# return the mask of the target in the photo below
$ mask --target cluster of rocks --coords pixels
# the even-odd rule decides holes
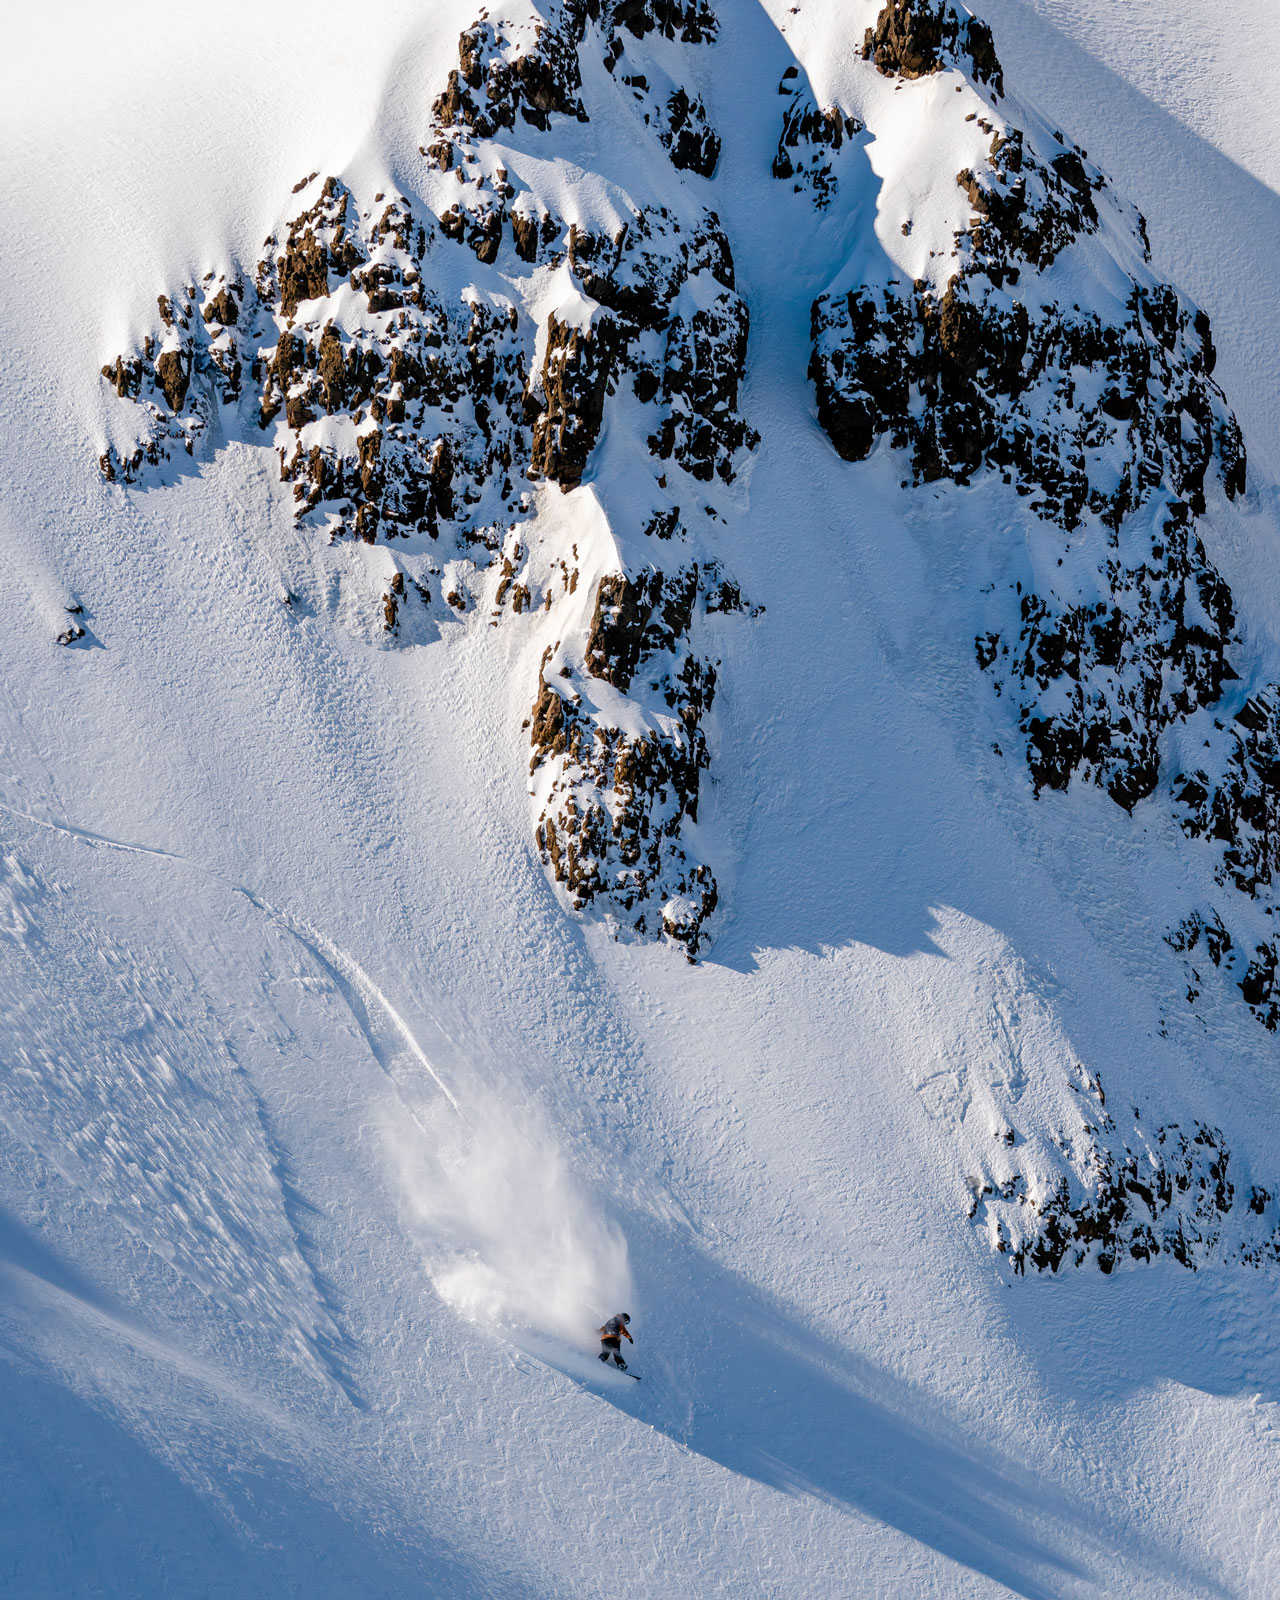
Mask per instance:
[[[719,142],[706,120],[705,107],[674,83],[666,95],[654,95],[647,74],[627,62],[627,40],[642,40],[650,33],[692,45],[714,39],[718,21],[703,0],[541,0],[539,12],[528,28],[483,19],[461,34],[458,63],[432,110],[438,135],[429,152],[445,171],[452,165],[457,142],[492,139],[501,130],[514,130],[518,119],[545,131],[553,114],[588,120],[580,95],[582,83],[580,55],[589,23],[594,23],[605,42],[603,59],[606,69],[627,84],[644,103],[644,115],[676,167],[709,174],[718,158]]]
[[[1104,599],[1082,598],[1070,603],[1026,590],[1019,600],[1019,632],[990,633],[978,638],[978,665],[996,670],[1015,699],[1030,772],[1037,788],[1065,789],[1074,774],[1096,783],[1127,810],[1156,791],[1160,773],[1160,734],[1170,725],[1219,700],[1225,683],[1237,677],[1225,654],[1236,624],[1230,590],[1210,563],[1183,501],[1159,505],[1153,518],[1134,519],[1106,539]]]
[[[686,820],[696,822],[701,778],[709,758],[702,722],[714,699],[716,670],[695,637],[700,619],[713,612],[744,609],[737,587],[713,564],[692,564],[666,572],[654,566],[637,575],[607,574],[599,580],[582,659],[582,673],[636,699],[648,712],[644,733],[626,732],[603,715],[589,682],[575,688],[572,669],[548,673],[554,650],[545,655],[540,691],[532,712],[532,775],[547,767],[536,840],[544,859],[580,909],[604,892],[640,935],[663,933],[694,958],[702,941],[704,924],[718,902],[717,884],[709,864],[690,857],[681,831]]]
[[[837,189],[837,179],[833,158],[847,142],[863,131],[863,125],[854,117],[844,115],[836,105],[821,109],[795,65],[785,68],[777,92],[786,99],[777,150],[772,166],[773,177],[792,180],[795,193],[809,192],[816,208],[822,210],[828,207]]]
[[[1203,512],[1205,477],[1215,465],[1230,496],[1244,491],[1245,466],[1240,431],[1212,375],[1214,354],[1207,318],[1185,305],[1171,287],[1130,282],[1127,299],[1114,317],[1058,304],[1026,270],[1016,292],[972,256],[940,294],[927,284],[867,286],[821,296],[813,306],[810,375],[815,384],[820,422],[845,460],[864,460],[881,437],[909,452],[915,482],[968,481],[983,467],[1000,472],[1042,517],[1072,531],[1089,511],[1112,530],[1159,491],[1184,499],[1194,513]]]
[[[1158,735],[1167,724],[1215,701],[1232,673],[1225,655],[1236,621],[1229,591],[1207,556],[1192,519],[1205,508],[1205,476],[1215,467],[1229,496],[1244,490],[1244,454],[1239,429],[1211,375],[1214,355],[1206,318],[1183,305],[1171,288],[1132,285],[1124,319],[1111,321],[1031,295],[1015,300],[978,269],[955,276],[940,297],[922,285],[905,295],[889,285],[822,297],[814,307],[812,362],[820,421],[845,459],[863,459],[882,436],[909,453],[915,480],[969,482],[983,469],[999,472],[1044,520],[1089,540],[1099,549],[1096,564],[1074,595],[1065,577],[1052,592],[1017,592],[1017,620],[978,639],[978,657],[1016,697],[1036,787],[1065,787],[1076,772],[1098,783],[1128,808],[1156,787]]]
[[[926,282],[859,285],[822,295],[813,306],[811,363],[819,421],[844,459],[864,460],[882,439],[907,454],[913,481],[969,483],[981,472],[999,473],[1047,528],[1061,529],[1052,583],[1013,584],[993,601],[993,626],[976,639],[977,662],[1014,705],[1035,789],[1065,789],[1075,776],[1097,784],[1128,810],[1159,788],[1162,733],[1219,700],[1237,675],[1229,662],[1237,625],[1233,598],[1197,531],[1212,476],[1230,499],[1246,491],[1246,460],[1240,429],[1213,375],[1216,359],[1208,318],[1148,272],[1150,254],[1142,217],[1116,200],[1083,149],[969,112],[989,141],[986,160],[957,174],[971,217],[954,237],[957,268],[943,289]],[[1230,732],[1220,723],[1210,768],[1181,778],[1174,803],[1186,831],[1223,844],[1220,881],[1270,905],[1278,798],[1274,697],[1253,697]],[[890,4],[867,35],[865,53],[882,73],[914,78],[951,66],[1003,93],[989,30],[945,5]],[[1239,966],[1238,989],[1267,1027],[1280,1025],[1277,941],[1254,939],[1250,958],[1243,938],[1212,943],[1214,965]],[[1179,950],[1195,951],[1198,912],[1170,937]]]
[[[1052,1160],[1019,1160],[1014,1130],[1002,1129],[999,1143],[1010,1148],[1003,1160],[992,1161],[992,1175],[970,1179],[970,1213],[1018,1274],[1094,1263],[1104,1274],[1127,1262],[1140,1264],[1165,1255],[1191,1270],[1213,1259],[1232,1259],[1252,1264],[1280,1261],[1280,1209],[1271,1190],[1231,1179],[1231,1155],[1220,1130],[1198,1122],[1146,1127],[1135,1108],[1133,1124],[1122,1132],[1108,1111],[1100,1081],[1080,1069],[1080,1115],[1074,1129],[1051,1135]]]
[[[969,15],[962,19],[946,0],[889,0],[864,36],[863,56],[885,74],[915,79],[958,65],[984,84],[989,84],[997,94],[1003,94],[1003,76],[989,25]]]
[[[697,483],[732,481],[737,457],[757,441],[737,409],[749,327],[724,229],[691,191],[680,208],[636,204],[609,185],[620,225],[570,221],[512,170],[521,139],[537,140],[559,117],[585,122],[582,51],[591,40],[657,150],[677,171],[710,174],[720,151],[700,100],[666,77],[648,37],[694,45],[715,36],[715,19],[701,0],[539,0],[539,10],[518,26],[483,19],[465,32],[423,148],[425,201],[378,193],[367,205],[335,177],[298,184],[303,209],[265,247],[255,273],[213,275],[159,305],[161,326],[103,372],[119,396],[135,403],[135,447],[105,451],[101,470],[115,482],[155,481],[165,463],[235,434],[273,443],[300,522],[333,540],[352,538],[430,554],[390,574],[370,627],[388,642],[419,637],[404,621],[408,599],[465,612],[470,585],[443,570],[459,557],[476,573],[499,563],[493,618],[554,606],[553,588],[531,576],[556,564],[535,520],[537,483],[569,492],[585,482],[610,404],[638,405],[658,509],[637,537],[655,553],[638,577],[605,576],[587,636],[564,638],[562,653],[625,697],[640,664],[644,701],[625,715],[630,734],[540,675],[530,727],[542,801],[535,834],[542,856],[579,910],[594,902],[642,935],[668,936],[694,955],[717,896],[711,868],[688,858],[680,830],[695,818],[716,674],[701,620],[733,591],[701,555],[671,496],[673,471]],[[563,270],[571,291],[535,322],[532,274]],[[615,615],[644,621],[632,642]]]
[[[1270,919],[1280,915],[1280,705],[1280,686],[1253,695],[1229,722],[1217,722],[1209,747],[1213,762],[1181,775],[1174,786],[1175,811],[1186,834],[1221,846],[1215,876],[1220,884],[1252,899]],[[1241,935],[1233,939],[1218,910],[1191,913],[1168,938],[1174,949],[1188,955],[1189,963],[1204,953],[1214,966],[1231,974],[1251,1010],[1271,1032],[1280,1028],[1280,936]],[[1200,970],[1190,964],[1192,988],[1201,982]]]
[[[1182,776],[1175,790],[1183,827],[1190,835],[1221,841],[1224,846],[1218,878],[1252,897],[1272,893],[1280,876],[1280,689],[1273,687],[1250,698],[1221,733],[1222,771],[1214,777],[1204,768]]]
[[[447,308],[422,275],[424,258],[438,237],[436,220],[416,221],[407,199],[382,195],[363,213],[346,186],[329,177],[312,205],[292,221],[281,240],[268,239],[253,282],[217,279],[187,290],[184,311],[170,311],[169,352],[186,383],[166,388],[161,356],[118,360],[113,369],[135,374],[131,391],[146,415],[144,440],[127,459],[109,450],[102,463],[107,476],[132,482],[179,445],[189,453],[208,431],[217,409],[240,404],[247,374],[246,419],[276,440],[282,479],[293,483],[297,516],[325,528],[331,538],[351,534],[368,541],[449,531],[493,545],[495,524],[521,513],[519,460],[527,454],[526,342],[516,305],[505,295],[471,289],[458,306]]]

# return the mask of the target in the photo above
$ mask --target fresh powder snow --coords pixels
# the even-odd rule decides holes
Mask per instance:
[[[1280,120],[1267,70],[1280,40],[1265,7],[990,0],[984,11],[833,0],[538,0],[225,6],[207,15],[129,0],[31,9],[9,25],[17,62],[2,109],[5,228],[0,364],[0,1588],[16,1597],[770,1596],[1268,1599],[1280,1592],[1280,1101],[1276,1098],[1280,416]],[[596,1361],[598,1326],[628,1309],[636,1384]]]

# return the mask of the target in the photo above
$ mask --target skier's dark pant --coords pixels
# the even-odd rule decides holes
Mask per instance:
[[[620,1340],[616,1338],[612,1339],[601,1339],[601,1348],[599,1359],[603,1362],[607,1362],[611,1353],[616,1364],[621,1367],[625,1368],[626,1364],[621,1354],[620,1347]]]

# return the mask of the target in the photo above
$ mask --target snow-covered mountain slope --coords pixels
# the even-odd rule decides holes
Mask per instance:
[[[1211,52],[1189,7],[1117,28],[1104,8],[994,0],[983,24],[936,6],[531,0],[485,13],[448,5],[224,9],[180,22],[160,7],[73,8],[28,19],[23,83],[6,106],[3,487],[0,1073],[0,1572],[15,1595],[607,1595],[1269,1596],[1279,1561],[1275,1307],[1280,1145],[1275,1088],[1276,376],[1254,308],[1275,301],[1265,96],[1242,118],[1256,24],[1221,7]],[[635,1385],[596,1364],[591,1329],[625,1304],[636,1335]]]

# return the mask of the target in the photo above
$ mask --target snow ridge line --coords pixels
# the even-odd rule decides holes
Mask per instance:
[[[306,948],[314,957],[339,975],[382,1010],[417,1062],[423,1068],[459,1117],[467,1121],[458,1101],[434,1067],[395,1006],[354,957],[301,918],[270,903],[253,890],[226,877],[211,867],[173,851],[121,841],[63,822],[41,819],[0,801],[0,809],[11,816],[93,848],[99,846],[133,854],[162,858],[191,868],[246,900]],[[393,1077],[375,1040],[362,1028],[374,1056],[388,1077]]]

